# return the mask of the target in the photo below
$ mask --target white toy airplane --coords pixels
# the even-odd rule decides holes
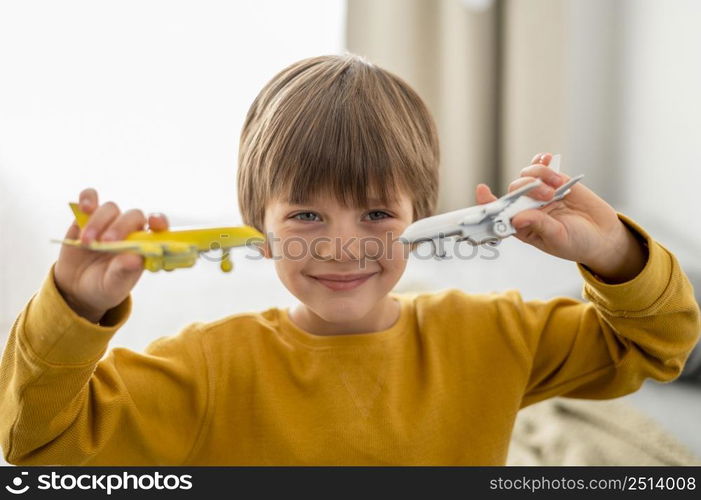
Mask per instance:
[[[511,224],[511,219],[521,211],[542,207],[567,195],[570,191],[570,187],[583,178],[583,174],[572,178],[554,191],[553,198],[547,201],[539,201],[524,195],[542,184],[542,180],[538,179],[492,202],[453,211],[421,219],[408,226],[399,238],[405,244],[427,241],[431,242],[436,256],[443,259],[446,255],[444,251],[438,254],[435,239],[456,236],[458,241],[467,241],[473,245],[489,244],[495,246],[503,239],[515,233],[515,229]],[[554,155],[549,167],[559,173],[560,155]]]

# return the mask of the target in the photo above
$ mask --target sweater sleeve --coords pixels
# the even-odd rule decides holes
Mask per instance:
[[[510,331],[520,332],[523,349],[530,367],[521,407],[555,396],[590,399],[606,399],[615,398],[638,390],[647,377],[668,383],[678,377],[701,332],[699,306],[695,300],[692,287],[674,255],[653,239],[636,223],[622,214],[617,215],[648,248],[648,259],[642,271],[631,280],[622,283],[608,284],[598,279],[584,266],[577,264],[584,281],[582,295],[589,302],[582,302],[571,298],[559,297],[546,301],[523,301],[518,291],[510,290],[503,295],[505,299],[497,302],[497,313]]]
[[[18,465],[179,465],[185,462],[202,429],[208,402],[208,375],[198,322],[189,325],[174,337],[162,337],[151,342],[143,354],[123,348],[114,348],[105,356],[109,341],[127,319],[131,310],[131,297],[107,313],[99,325],[80,317],[66,304],[55,285],[52,267],[42,286],[19,315],[10,333],[0,364],[0,441],[6,461]]]

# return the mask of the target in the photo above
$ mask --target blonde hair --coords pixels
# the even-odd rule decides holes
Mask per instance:
[[[435,209],[438,187],[439,147],[435,123],[422,99],[402,79],[354,54],[319,56],[298,61],[279,72],[263,88],[252,103],[245,120],[240,139],[238,179],[238,202],[244,223],[264,232],[265,207],[270,199],[279,199],[296,204],[305,204],[316,195],[331,194],[345,206],[367,207],[370,188],[384,204],[395,201],[401,189],[412,197],[413,221],[431,215]]]

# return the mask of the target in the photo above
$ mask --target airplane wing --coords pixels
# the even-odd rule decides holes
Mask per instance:
[[[572,178],[566,183],[561,186],[556,190],[555,189],[554,195],[551,201],[560,200],[570,192],[570,187],[580,181],[584,176],[584,174],[581,174]]]
[[[513,191],[490,203],[471,207],[479,210],[470,211],[460,222],[461,225],[473,225],[478,224],[485,220],[488,216],[495,215],[502,211],[508,206],[514,202],[519,198],[528,192],[542,184],[542,180],[536,179],[536,180]]]
[[[494,202],[495,204],[500,202],[504,205],[498,210],[495,213],[502,210],[505,207],[512,203],[517,199],[531,190],[536,188],[542,184],[542,180],[541,182],[540,179],[536,179],[536,180],[517,189],[505,195],[499,199]]]
[[[121,240],[123,241],[104,242],[94,241],[89,244],[84,244],[79,240],[73,240],[69,239],[59,240],[53,239],[52,242],[65,244],[69,245],[97,251],[112,252],[126,252],[130,251],[148,257],[153,257],[162,256],[164,252],[164,248],[163,244],[159,244],[148,242],[129,241]]]

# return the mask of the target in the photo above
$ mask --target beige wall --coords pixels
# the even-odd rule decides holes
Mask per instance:
[[[615,202],[618,192],[611,176],[616,169],[615,144],[616,113],[613,107],[618,91],[618,40],[616,29],[619,15],[617,2],[606,0],[506,0],[503,11],[504,40],[502,90],[503,102],[501,112],[502,190],[515,178],[535,153],[542,151],[558,152],[563,155],[562,169],[571,175],[584,173],[586,184],[606,199]]]
[[[669,227],[674,234],[682,235],[697,251],[701,251],[701,91],[701,2],[694,0],[627,0],[623,2],[625,12],[626,28],[623,34],[624,76],[621,95],[620,154],[623,183],[621,187],[623,203],[651,224]]]

